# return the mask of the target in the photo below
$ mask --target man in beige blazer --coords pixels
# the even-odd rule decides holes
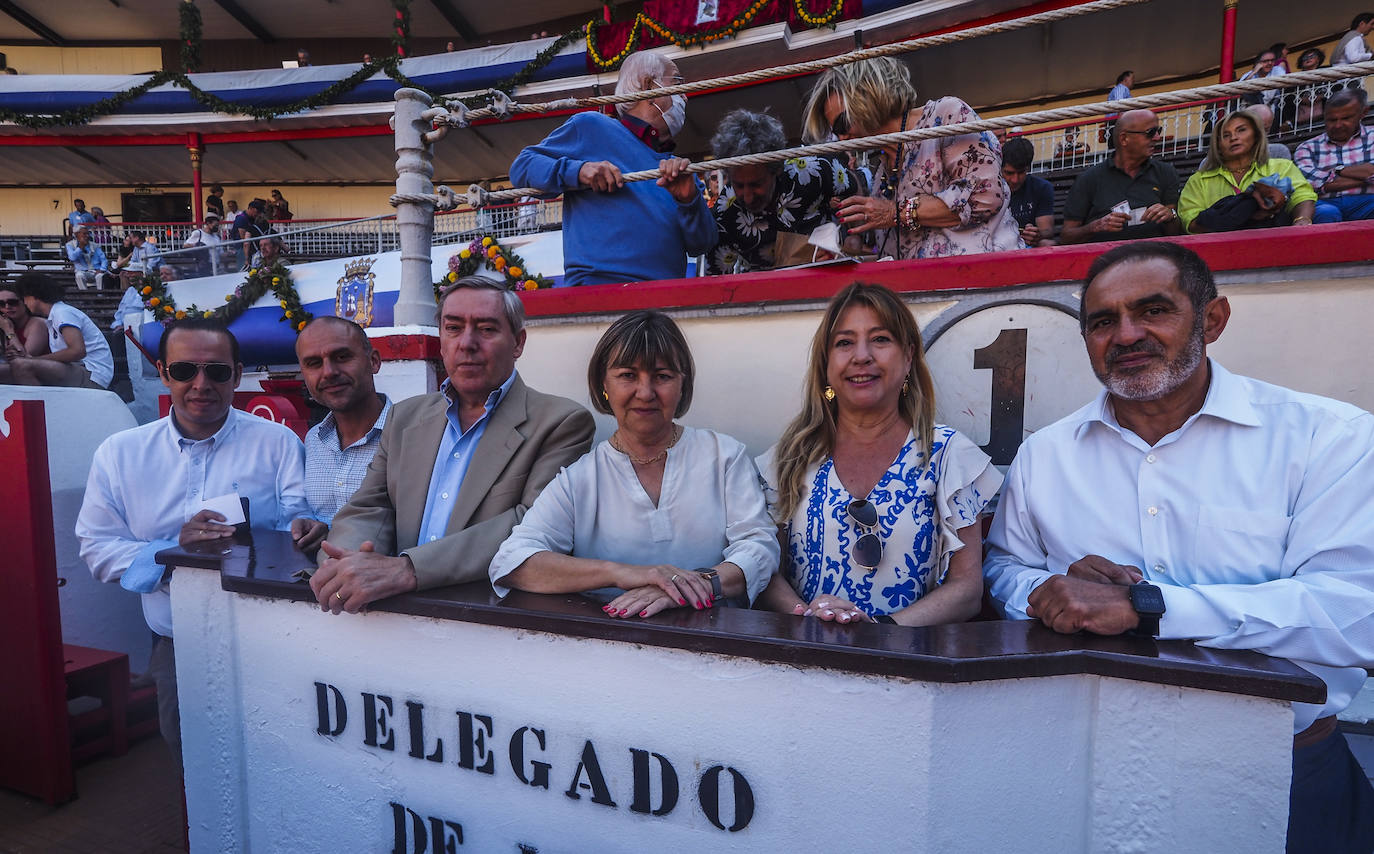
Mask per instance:
[[[449,377],[439,392],[394,403],[374,458],[359,489],[335,517],[310,586],[324,610],[357,612],[369,603],[399,593],[485,579],[491,558],[544,486],[564,467],[589,451],[595,426],[589,412],[574,402],[527,388],[513,368],[526,340],[523,306],[515,293],[485,278],[467,277],[450,286],[441,297],[439,316],[441,358]]]

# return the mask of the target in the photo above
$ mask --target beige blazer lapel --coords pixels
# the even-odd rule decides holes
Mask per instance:
[[[525,436],[517,429],[527,421],[527,400],[526,387],[518,374],[507,393],[493,412],[466,472],[446,529],[446,534],[456,533],[467,527],[476,511],[512,457],[525,441]]]
[[[408,427],[396,482],[397,537],[400,543],[417,544],[428,496],[428,490],[440,445],[448,424],[446,413],[447,398],[438,394]]]

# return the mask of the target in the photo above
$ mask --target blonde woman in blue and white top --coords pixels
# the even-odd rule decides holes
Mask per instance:
[[[758,601],[773,610],[840,622],[875,621],[917,626],[965,621],[979,612],[982,594],[980,514],[1001,484],[1001,476],[986,454],[956,430],[934,423],[933,386],[922,352],[919,330],[906,304],[884,287],[854,283],[832,298],[813,341],[802,409],[773,448],[758,459],[771,512],[784,544],[780,570]]]

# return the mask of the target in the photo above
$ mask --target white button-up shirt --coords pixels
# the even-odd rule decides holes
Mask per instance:
[[[157,552],[176,545],[182,525],[199,510],[204,500],[233,492],[248,498],[252,527],[288,531],[293,518],[310,515],[304,488],[304,451],[300,440],[287,427],[232,408],[224,425],[214,436],[198,441],[185,438],[169,417],[110,436],[94,454],[83,503],[76,525],[82,556],[98,581],[118,581],[132,566],[148,567]],[[172,637],[169,588],[165,583],[143,596],[143,612],[150,628],[160,635]]]
[[[1374,664],[1374,516],[1369,497],[1374,485],[1374,416],[1351,405],[1233,375],[1211,360],[1212,381],[1202,409],[1152,447],[1117,422],[1105,391],[1091,404],[1028,438],[1011,466],[990,535],[984,571],[992,594],[1009,617],[1025,619],[1028,595],[1046,578],[1091,553],[1141,570],[1148,581],[1161,587],[1166,606],[1159,637],[1196,640],[1200,646],[1253,650],[1292,661],[1325,681],[1329,692],[1325,705],[1295,704],[1295,732],[1346,707],[1365,681],[1364,667]]]

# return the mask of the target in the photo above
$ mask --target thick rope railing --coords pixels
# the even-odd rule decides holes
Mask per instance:
[[[486,94],[494,99],[491,106],[470,110],[458,100],[458,94],[444,96],[448,114],[436,118],[436,122],[455,127],[465,127],[474,121],[489,118],[506,118],[517,113],[535,113],[601,107],[650,99],[676,94],[687,94],[782,77],[823,71],[831,67],[887,56],[891,56],[1056,22],[1076,17],[1143,3],[1150,0],[1096,0],[1090,2],[995,23],[861,49],[830,57],[632,93],[562,99],[536,104],[513,103],[503,91],[489,90]]]
[[[978,132],[1115,114],[1135,109],[1149,109],[1177,104],[1362,77],[1374,73],[1374,60],[1358,63],[1223,84],[1216,84],[1119,100],[1069,106],[986,119],[795,147],[760,153],[692,163],[682,171],[699,173],[750,165],[765,165],[799,157],[836,154]],[[474,208],[522,197],[540,195],[545,191],[527,187],[490,192],[473,184],[464,198],[447,187],[437,187],[435,195],[399,194],[391,196],[391,203],[411,202],[435,204],[441,210],[463,198]],[[662,175],[660,169],[624,173],[621,178],[627,183],[656,180]],[[584,187],[565,192],[582,192]]]

